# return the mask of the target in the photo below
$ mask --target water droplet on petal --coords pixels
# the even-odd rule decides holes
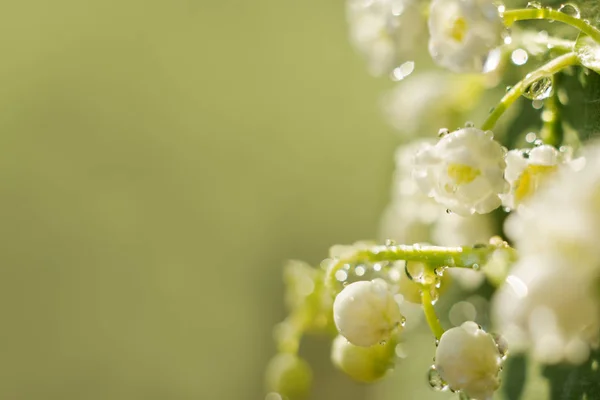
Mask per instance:
[[[564,3],[559,7],[558,11],[566,14],[575,18],[580,18],[581,15],[578,7],[572,3]]]
[[[450,209],[446,209],[446,213],[448,214],[452,214],[453,213]]]
[[[445,136],[445,135],[449,134],[449,130],[446,128],[441,128],[438,132],[438,136],[441,137]]]
[[[503,360],[507,355],[508,353],[508,343],[504,337],[498,334],[492,334],[492,337],[494,341],[495,342],[499,353]]]
[[[468,122],[465,122],[465,127],[467,128],[471,128],[475,126],[474,122],[470,121],[466,121]]]
[[[532,100],[542,100],[547,98],[551,96],[553,91],[553,86],[551,77],[542,77],[534,82],[526,88],[525,93],[524,91],[523,96]]]
[[[441,376],[435,367],[436,366],[432,366],[429,370],[428,375],[428,380],[430,385],[434,390],[439,391],[444,391],[448,389],[448,387],[447,383],[443,380]]]
[[[391,239],[386,239],[385,244],[385,246],[390,247],[390,246],[394,246],[396,245],[396,241]]]
[[[543,141],[540,139],[536,139],[533,143],[535,147],[539,147],[539,146],[543,145]]]

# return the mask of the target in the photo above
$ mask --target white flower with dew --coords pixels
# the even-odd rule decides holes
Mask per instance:
[[[594,144],[584,150],[585,161],[579,169],[562,168],[529,199],[526,207],[519,207],[506,221],[505,230],[513,242],[521,257],[503,286],[495,296],[492,310],[498,325],[518,348],[530,348],[536,358],[544,363],[570,362],[574,364],[584,362],[591,348],[597,346],[600,326],[600,301],[597,290],[600,279],[600,248],[597,244],[597,239],[600,235],[600,145]]]
[[[448,134],[441,138],[437,144],[423,148],[416,156],[413,176],[422,191],[453,212],[464,217],[476,213],[483,214],[491,212],[501,204],[499,194],[506,190],[507,184],[503,177],[505,165],[504,157],[505,151],[499,143],[493,140],[493,135],[491,131],[484,131],[471,127],[467,127]]]
[[[558,169],[559,165],[568,161],[568,157],[564,157],[557,149],[549,145],[542,145],[527,151],[515,149],[508,152],[506,156],[506,162],[505,179],[510,183],[510,191],[506,194],[501,195],[503,206],[513,209],[517,207],[533,195],[541,184]]]
[[[498,47],[502,45],[504,40],[503,35],[506,31],[497,7],[491,0],[432,0],[428,24],[430,33],[429,50],[433,58],[438,64],[455,72],[488,72],[494,70],[499,63],[499,52]]]
[[[380,226],[380,235],[383,240],[392,239],[399,243],[413,243],[429,241],[431,227],[435,222],[442,211],[438,204],[420,191],[416,183],[411,176],[411,172],[414,166],[414,159],[418,150],[429,144],[425,141],[417,141],[399,147],[395,154],[396,168],[393,177],[391,201],[383,214]]]
[[[404,63],[413,61],[414,49],[423,33],[425,24],[420,0],[347,0],[347,18],[349,23],[350,37],[353,44],[357,49],[367,60],[370,72],[375,75],[383,75],[391,72]]]
[[[333,307],[334,322],[339,333],[351,343],[358,346],[368,347],[388,340],[393,333],[402,328],[404,319],[400,312],[399,306],[389,289],[387,283],[381,279],[376,279],[372,281],[360,281],[349,284],[336,296]]]
[[[415,75],[398,83],[395,88],[389,91],[382,99],[382,107],[388,122],[405,137],[429,136],[434,137],[438,133],[440,126],[457,126],[462,120],[457,119],[471,111],[479,102],[486,86],[486,77],[481,75],[458,75],[445,71],[426,71]]]
[[[468,321],[459,326],[448,330],[441,337],[435,355],[435,368],[447,385],[453,390],[462,392],[470,397],[481,400],[491,400],[494,393],[500,385],[499,374],[502,358],[497,345],[492,336],[484,331],[475,323]]]
[[[590,347],[597,346],[600,327],[600,300],[587,276],[571,272],[576,266],[558,256],[547,253],[527,256],[518,261],[505,283],[496,294],[492,303],[493,317],[496,325],[514,349],[521,352],[530,347],[533,356],[540,362],[551,364],[565,361],[576,364],[584,362],[589,357]]]

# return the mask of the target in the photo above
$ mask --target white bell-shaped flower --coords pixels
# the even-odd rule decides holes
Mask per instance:
[[[425,23],[420,0],[347,0],[347,16],[349,24],[350,36],[352,43],[367,60],[370,72],[375,75],[381,75],[392,72],[395,68],[399,68],[404,62],[413,62],[413,49],[425,30]],[[411,73],[411,69],[402,73]]]
[[[435,354],[435,368],[445,383],[453,390],[462,392],[471,398],[481,400],[492,399],[494,391],[498,389],[500,382],[498,376],[502,360],[498,347],[492,336],[484,331],[475,323],[468,321],[459,326],[448,330],[441,337]]]
[[[422,191],[453,212],[459,215],[466,216],[475,213],[484,214],[490,212],[502,204],[499,195],[504,192],[508,185],[503,177],[505,165],[504,157],[505,151],[499,143],[493,140],[493,135],[491,131],[485,132],[477,128],[467,127],[448,134],[441,138],[437,144],[423,148],[416,155],[413,176]]]
[[[404,319],[400,312],[399,306],[389,289],[387,283],[381,279],[376,279],[372,281],[361,281],[352,283],[345,287],[336,297],[333,307],[334,322],[340,334],[353,344],[359,346],[367,347],[384,342],[390,338],[391,334],[402,327]]]
[[[356,381],[368,383],[376,381],[384,377],[394,366],[396,341],[390,340],[383,344],[378,344],[368,347],[357,346],[349,342],[345,337],[338,335],[332,343],[331,358],[334,365]]]
[[[534,193],[542,182],[550,175],[557,170],[559,164],[566,160],[554,147],[547,145],[543,145],[534,148],[529,151],[517,150],[512,150],[507,153],[506,158],[506,162],[505,179],[510,183],[510,192],[500,196],[504,206],[513,209],[515,208]]]
[[[433,58],[438,64],[455,72],[489,72],[496,68],[500,60],[500,53],[496,48],[503,44],[505,28],[497,7],[491,0],[432,0],[428,24],[430,33],[429,49]]]
[[[522,258],[515,266],[504,284],[495,295],[492,305],[492,310],[496,325],[515,350],[522,351],[530,346],[533,356],[540,362],[552,364],[564,361],[577,364],[585,361],[590,353],[590,347],[598,343],[598,335],[600,328],[600,300],[594,290],[587,275],[577,273],[576,268],[558,256],[549,254],[538,254]]]

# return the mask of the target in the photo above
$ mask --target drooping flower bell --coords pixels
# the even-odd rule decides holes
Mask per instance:
[[[494,392],[501,385],[498,376],[502,360],[502,355],[493,337],[484,331],[476,323],[468,321],[459,326],[448,330],[441,337],[436,352],[434,368],[450,389],[461,392],[472,398],[480,400],[491,400]]]
[[[458,215],[466,216],[475,213],[485,214],[490,212],[502,204],[499,195],[504,192],[508,185],[503,177],[505,165],[504,157],[505,151],[500,144],[493,139],[492,131],[485,131],[472,127],[467,127],[450,133],[441,138],[438,143],[422,148],[416,155],[413,176],[419,186],[429,197],[433,197],[436,201]]]
[[[403,318],[398,305],[388,287],[387,283],[381,279],[376,279],[372,281],[360,281],[349,284],[336,297],[333,307],[334,321],[339,333],[351,343],[358,346],[368,347],[388,340],[394,332],[402,328]]]
[[[430,13],[428,24],[430,33],[429,50],[431,55],[436,63],[454,72],[464,73],[468,72],[473,73],[489,72],[496,68],[500,60],[500,53],[496,48],[503,44],[505,28],[497,7],[491,0],[433,0],[431,4]]]

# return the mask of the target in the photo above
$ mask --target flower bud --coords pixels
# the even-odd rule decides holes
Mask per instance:
[[[385,376],[388,371],[393,368],[394,364],[396,340],[390,340],[383,344],[376,344],[370,347],[363,347],[354,345],[341,335],[338,335],[333,342],[331,352],[331,358],[334,365],[356,381],[367,383],[373,382]]]
[[[450,389],[456,391],[460,391],[472,398],[480,400],[491,399],[495,390],[499,388],[500,382],[498,376],[502,358],[497,346],[492,336],[484,331],[475,323],[471,321],[467,321],[460,326],[450,329],[443,334],[436,349],[435,368]]]
[[[402,325],[403,317],[400,312],[399,307],[385,281],[378,279],[371,281],[362,281],[351,283],[342,290],[335,299],[333,307],[334,321],[339,333],[354,345],[367,347],[389,340],[391,333]]]
[[[267,391],[277,393],[286,398],[291,400],[304,399],[308,398],[309,393],[312,380],[312,373],[310,367],[306,361],[291,353],[280,353],[271,359],[266,369],[265,379]]]

